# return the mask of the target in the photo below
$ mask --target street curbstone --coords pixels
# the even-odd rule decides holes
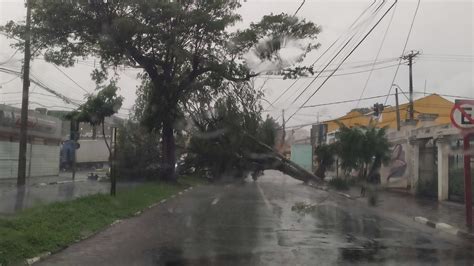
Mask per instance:
[[[426,225],[427,225],[433,228],[436,228],[436,223],[432,221],[428,220],[426,223]]]
[[[437,223],[436,226],[436,228],[449,233],[455,235],[456,235],[459,230],[456,228],[448,224],[444,223]]]
[[[459,237],[468,240],[474,240],[474,234],[465,231],[448,224],[440,222],[439,223],[432,221],[431,221],[424,217],[418,216],[413,218],[415,221],[420,223],[445,232]]]
[[[31,265],[51,255],[51,252],[46,252],[39,255],[39,256],[28,259],[26,259],[26,263],[27,265]]]
[[[45,252],[35,257],[26,259],[22,262],[27,265],[32,265],[40,261],[69,247],[71,244],[80,242],[90,238],[100,233],[107,229],[105,226],[104,228],[95,232],[84,235],[80,238],[76,239],[71,243],[64,246],[52,252]],[[57,182],[41,183],[45,185],[61,184],[73,182],[81,182],[87,180],[79,180],[75,181],[62,181]],[[161,204],[165,203],[168,199],[164,199],[147,207],[149,209],[156,206],[161,203]],[[119,219],[111,223],[108,227],[111,227],[120,223],[124,220]],[[144,211],[143,209],[132,214],[135,216],[141,215]],[[170,198],[176,197],[176,194],[170,196]],[[182,194],[182,191],[177,194]],[[192,190],[192,187],[188,188]],[[0,266],[4,266],[1,263]]]
[[[457,232],[457,236],[465,239],[473,241],[474,239],[474,235],[473,233],[469,233],[465,231],[461,230],[458,230]]]
[[[425,224],[427,223],[428,219],[425,218],[420,216],[416,216],[418,217],[414,217],[414,219],[415,221],[420,223]]]
[[[349,199],[353,199],[353,197],[348,194],[340,192],[338,192],[338,194]]]
[[[116,220],[109,225],[112,226],[113,226],[120,223],[121,222],[120,218],[119,220]]]

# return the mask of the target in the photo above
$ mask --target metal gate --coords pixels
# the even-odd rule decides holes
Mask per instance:
[[[457,202],[464,202],[464,163],[463,165],[464,156],[461,154],[454,154],[449,156],[449,162],[448,166],[449,172],[448,198],[449,200]],[[457,140],[454,146],[458,149],[462,149],[462,140]],[[474,175],[474,158],[471,157],[471,175]],[[472,181],[471,187],[474,193],[474,178]],[[471,146],[473,146],[474,144],[471,140]],[[474,204],[474,198],[473,201]]]
[[[437,148],[432,138],[425,143],[425,144],[420,146],[419,155],[419,178],[416,190],[418,195],[430,197],[437,197],[438,193],[438,171],[437,152]]]

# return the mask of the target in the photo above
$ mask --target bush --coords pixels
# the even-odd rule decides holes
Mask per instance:
[[[330,186],[336,189],[337,190],[348,190],[350,186],[352,183],[350,180],[343,178],[336,177],[328,181],[329,186]]]

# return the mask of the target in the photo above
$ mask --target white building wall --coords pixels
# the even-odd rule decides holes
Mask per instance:
[[[59,160],[60,146],[52,145],[30,144],[30,142],[27,147],[27,175],[30,177],[46,176],[59,174]],[[18,160],[18,156],[19,142],[14,142],[0,141],[0,179],[11,178],[17,178]]]

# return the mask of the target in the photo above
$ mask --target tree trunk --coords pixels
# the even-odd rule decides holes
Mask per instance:
[[[382,163],[381,157],[377,155],[368,174],[370,181],[378,184],[380,181],[380,176],[379,171],[381,167]]]
[[[106,137],[105,130],[105,123],[106,122],[102,121],[102,132],[103,138],[109,153],[109,161],[110,159],[111,153],[111,149]]]
[[[96,140],[97,136],[97,127],[96,125],[92,125],[92,139],[95,140]]]
[[[176,161],[175,154],[176,149],[175,142],[173,124],[170,119],[163,122],[162,135],[162,158],[163,178],[168,181],[175,182],[177,181],[175,170],[175,165]]]

